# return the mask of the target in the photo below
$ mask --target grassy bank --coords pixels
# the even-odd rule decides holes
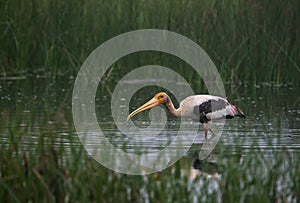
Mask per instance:
[[[299,26],[300,16],[299,12],[300,4],[298,0],[280,1],[191,1],[184,1],[176,2],[169,0],[161,2],[157,0],[153,1],[64,1],[30,1],[22,2],[15,0],[5,0],[0,2],[0,68],[2,76],[10,76],[31,74],[38,75],[49,74],[53,76],[58,74],[75,76],[85,58],[99,45],[109,39],[122,33],[138,29],[152,28],[159,29],[165,29],[179,33],[188,37],[203,47],[208,53],[219,69],[224,81],[238,82],[243,81],[255,84],[262,81],[273,81],[277,84],[286,83],[299,84],[299,52]],[[163,57],[151,56],[147,55],[145,59],[141,59],[137,56],[132,56],[131,61],[135,61],[135,65],[140,64],[146,65],[154,61],[159,64]],[[170,62],[170,67],[177,67],[179,72],[191,80],[192,71],[184,71],[187,67],[176,62]],[[125,73],[124,67],[128,67],[128,64],[122,63],[114,68],[116,76]]]

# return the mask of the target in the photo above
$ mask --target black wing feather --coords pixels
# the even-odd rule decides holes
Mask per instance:
[[[202,123],[210,121],[209,117],[208,119],[206,115],[206,114],[211,113],[211,112],[220,110],[225,108],[228,103],[225,101],[221,99],[217,100],[211,99],[204,102],[199,105],[194,107],[194,113],[199,116],[199,121]]]

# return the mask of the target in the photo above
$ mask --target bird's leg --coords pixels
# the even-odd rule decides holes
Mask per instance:
[[[212,134],[213,137],[217,136],[216,135],[210,127],[209,130]]]
[[[211,132],[212,136],[213,137],[217,136],[216,135],[213,130],[212,130],[210,126],[211,122],[212,121],[208,121],[210,122],[204,123],[205,135],[205,139],[207,139],[208,134],[208,130]]]
[[[209,127],[209,124],[208,123],[204,123],[205,137],[205,139],[207,139]]]

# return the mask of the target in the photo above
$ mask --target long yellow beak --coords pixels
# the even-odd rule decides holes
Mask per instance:
[[[137,114],[150,108],[152,108],[161,104],[159,102],[156,98],[153,98],[140,107],[132,112],[132,113],[128,115],[127,120],[127,121],[132,117]]]

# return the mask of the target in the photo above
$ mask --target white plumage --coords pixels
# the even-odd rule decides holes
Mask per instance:
[[[174,116],[179,117],[189,117],[198,122],[204,123],[205,133],[205,137],[207,137],[208,130],[211,130],[209,125],[211,121],[223,118],[232,118],[236,116],[245,117],[244,113],[237,107],[231,104],[225,99],[221,97],[209,95],[196,95],[190,96],[180,102],[180,105],[178,109],[175,108],[169,96],[165,92],[161,92],[156,94],[153,98],[137,109],[130,114],[127,119],[129,119],[138,113],[145,110],[161,104],[165,106],[168,111]]]

